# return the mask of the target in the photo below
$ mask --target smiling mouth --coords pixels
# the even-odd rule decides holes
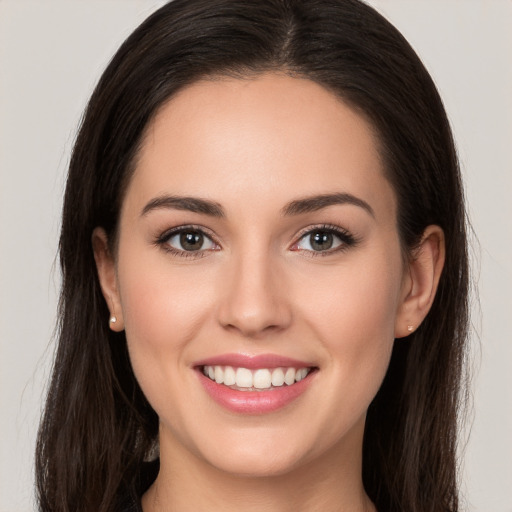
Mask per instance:
[[[205,376],[217,383],[238,391],[265,391],[290,386],[305,379],[315,368],[311,367],[296,368],[292,367],[265,368],[249,369],[242,367],[238,367],[214,365],[205,365],[199,368]]]

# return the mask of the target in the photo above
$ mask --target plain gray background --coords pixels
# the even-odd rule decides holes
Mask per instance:
[[[100,73],[122,40],[163,0],[0,0],[0,421],[0,512],[27,512],[34,509],[32,467],[35,435],[53,351],[52,335],[54,327],[59,278],[56,251],[65,172],[81,112]],[[474,304],[471,364],[474,374],[471,387],[473,404],[462,440],[471,432],[462,467],[462,491],[467,511],[490,512],[512,512],[512,339],[509,321],[512,316],[512,2],[508,0],[374,0],[370,1],[400,29],[420,55],[438,85],[453,126],[460,153],[467,194],[469,215],[480,243],[473,248],[473,272],[482,305]]]

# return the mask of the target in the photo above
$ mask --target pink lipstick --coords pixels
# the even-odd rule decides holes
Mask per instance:
[[[284,407],[302,395],[308,388],[312,381],[317,368],[310,363],[272,354],[264,354],[255,356],[240,354],[225,354],[198,361],[194,365],[201,383],[208,395],[221,406],[233,412],[245,414],[262,414],[276,411]]]

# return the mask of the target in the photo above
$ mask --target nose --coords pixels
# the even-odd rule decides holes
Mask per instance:
[[[277,332],[285,329],[290,325],[292,317],[290,302],[283,273],[272,260],[270,255],[253,253],[242,255],[229,265],[229,271],[223,280],[222,287],[224,291],[218,309],[219,322],[224,329],[238,332],[245,337],[260,338],[271,332]]]

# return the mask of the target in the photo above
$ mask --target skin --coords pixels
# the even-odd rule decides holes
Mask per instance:
[[[147,129],[135,171],[123,201],[117,254],[109,254],[106,235],[100,227],[94,231],[93,243],[102,289],[116,322],[111,328],[125,331],[132,364],[141,387],[160,418],[160,474],[143,499],[144,511],[239,510],[242,502],[244,511],[374,511],[361,482],[362,441],[366,412],[386,373],[394,339],[408,335],[408,326],[418,327],[431,306],[444,260],[444,239],[440,227],[429,226],[416,253],[404,259],[396,226],[397,206],[394,191],[384,176],[375,136],[367,121],[330,92],[310,81],[272,73],[251,78],[202,81],[186,88],[164,105]],[[262,354],[271,353],[298,359],[319,368],[305,393],[281,410],[257,416],[232,413],[212,401],[200,384],[193,362],[224,353]],[[170,228],[190,225],[201,226],[213,240],[200,251],[174,254],[165,249],[177,241],[155,242]],[[209,199],[224,208],[224,218],[167,207],[141,212],[150,201],[165,194]],[[373,212],[354,204],[337,204],[296,215],[282,215],[282,209],[293,200],[335,192],[350,194],[368,204]],[[328,224],[349,232],[354,243],[341,243],[340,250],[312,251],[306,231]]]

